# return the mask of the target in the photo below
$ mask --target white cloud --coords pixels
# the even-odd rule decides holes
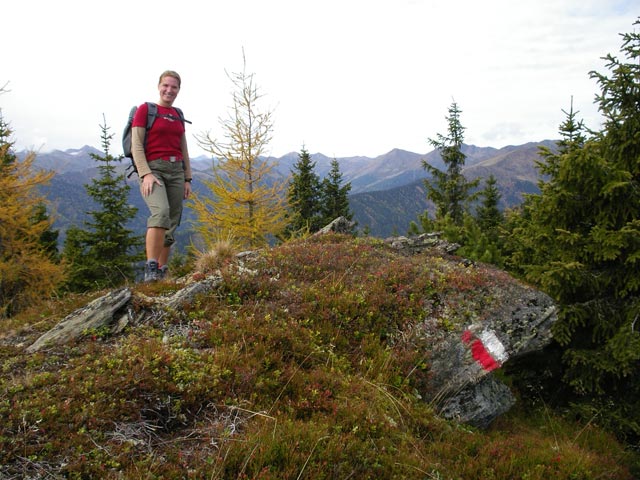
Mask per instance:
[[[498,147],[555,137],[571,98],[588,125],[599,120],[593,101],[597,86],[587,73],[605,68],[601,56],[619,53],[620,33],[632,31],[636,10],[630,1],[541,0],[534,2],[451,0],[366,0],[285,1],[238,0],[234,2],[112,1],[99,7],[84,1],[21,0],[3,7],[5,38],[13,39],[0,73],[0,85],[9,80],[10,92],[0,96],[0,107],[13,128],[17,146],[56,149],[78,148],[86,143],[98,147],[103,113],[114,134],[113,153],[119,152],[120,132],[131,105],[156,99],[157,75],[168,67],[181,73],[184,85],[177,102],[193,122],[190,133],[221,132],[218,118],[225,117],[231,102],[232,86],[225,73],[242,69],[242,48],[263,96],[263,106],[274,110],[275,127],[271,154],[279,155],[305,147],[331,156],[378,155],[396,147],[423,153],[431,149],[426,139],[447,131],[444,117],[453,98],[460,105],[467,143]],[[201,154],[194,141],[190,142],[192,153]]]

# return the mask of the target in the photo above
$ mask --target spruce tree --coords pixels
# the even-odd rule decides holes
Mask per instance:
[[[497,181],[494,175],[490,175],[486,182],[485,188],[480,193],[481,203],[476,210],[476,219],[481,230],[492,242],[497,243],[499,234],[499,228],[504,221],[504,217],[498,205],[501,198],[497,185]]]
[[[456,252],[457,255],[470,259],[499,266],[502,266],[503,262],[502,251],[500,242],[492,237],[490,232],[484,231],[480,226],[477,220],[469,214],[465,214],[463,228],[458,228],[451,226],[444,231],[446,238],[462,245]]]
[[[312,161],[309,153],[303,148],[298,156],[298,160],[294,165],[291,179],[288,190],[289,216],[289,224],[287,228],[288,235],[294,235],[306,232],[311,233],[318,231],[322,227],[321,204],[321,183],[319,178],[315,172],[316,163]]]
[[[351,184],[347,183],[343,185],[343,177],[339,166],[339,162],[334,158],[331,162],[331,168],[328,174],[322,181],[322,221],[323,225],[328,224],[337,218],[342,216],[348,220],[352,220],[353,214],[350,209],[349,204],[348,195],[351,189]]]
[[[420,234],[421,230],[418,226],[417,222],[415,221],[410,221],[410,222],[407,233],[410,236],[416,236]]]
[[[542,181],[538,185],[541,189],[552,182],[546,182],[545,178],[556,179],[559,174],[559,163],[561,156],[569,153],[574,150],[583,148],[586,138],[585,134],[586,128],[583,121],[578,118],[578,111],[574,111],[573,100],[572,96],[569,111],[561,110],[565,115],[565,119],[560,126],[559,131],[561,138],[556,144],[556,149],[551,149],[545,146],[540,147],[540,153],[542,160],[535,163],[542,177]]]
[[[51,226],[40,234],[40,243],[44,251],[52,260],[56,262],[60,260],[60,255],[58,249],[58,245],[59,231],[54,229]],[[36,224],[42,222],[49,225],[53,225],[51,219],[47,210],[47,206],[43,200],[35,208],[31,221]]]
[[[583,121],[578,118],[578,112],[573,109],[573,98],[568,111],[562,110],[566,117],[559,127],[560,140],[556,142],[556,148],[540,147],[540,159],[536,163],[536,167],[540,173],[538,184],[540,194],[525,195],[524,201],[520,207],[510,212],[506,221],[508,234],[505,244],[508,268],[516,275],[534,277],[538,265],[544,265],[551,259],[558,244],[556,240],[556,223],[569,222],[572,214],[570,209],[557,210],[555,205],[548,202],[548,198],[557,198],[561,204],[565,199],[569,201],[568,192],[560,179],[560,166],[563,159],[578,152],[584,147],[586,139],[586,128]],[[562,214],[565,219],[559,219]]]
[[[438,134],[436,139],[429,139],[429,143],[438,150],[447,170],[442,171],[422,160],[423,167],[432,175],[432,179],[425,180],[425,185],[427,189],[427,197],[436,205],[436,219],[441,221],[448,217],[455,226],[462,226],[467,203],[474,198],[471,192],[479,183],[479,179],[468,182],[462,172],[465,162],[466,156],[462,151],[465,129],[462,125],[460,119],[461,111],[454,101],[449,108],[447,117],[448,131],[447,135]]]
[[[559,127],[560,140],[556,141],[556,148],[540,147],[540,160],[536,161],[536,167],[541,175],[537,185],[541,194],[528,194],[521,205],[510,211],[505,220],[505,229],[508,233],[506,237],[504,246],[507,268],[514,274],[534,280],[536,266],[545,265],[553,255],[557,246],[555,221],[557,216],[565,214],[564,210],[556,211],[554,205],[550,205],[544,199],[557,197],[561,200],[567,193],[559,179],[559,170],[562,159],[583,148],[586,140],[586,128],[583,121],[578,118],[578,112],[574,110],[572,97],[569,111],[562,110],[566,117]]]
[[[12,131],[9,124],[5,120],[0,109],[0,168],[12,165],[17,161],[17,157],[13,149],[13,143],[11,139]],[[3,93],[0,89],[0,94]]]
[[[576,122],[572,110],[562,128],[563,141],[557,154],[545,153],[541,171],[550,177],[541,183],[541,193],[528,201],[522,220],[513,232],[514,254],[528,278],[554,297],[560,306],[559,318],[553,328],[554,338],[563,349],[563,376],[568,385],[602,415],[603,420],[617,424],[617,428],[637,441],[640,437],[640,281],[640,133],[640,34],[623,34],[622,52],[627,61],[609,55],[605,56],[610,75],[590,72],[602,89],[596,100],[604,119],[603,127],[588,138],[582,136],[582,122]]]
[[[85,185],[88,194],[95,202],[98,208],[87,212],[91,219],[84,222],[85,228],[72,227],[68,230],[63,254],[68,264],[68,289],[75,291],[84,291],[120,285],[128,281],[135,280],[135,262],[142,259],[143,238],[136,234],[127,226],[135,217],[137,209],[128,203],[128,195],[130,187],[125,180],[125,173],[116,173],[116,163],[122,161],[122,157],[114,157],[109,153],[110,144],[114,134],[109,134],[106,122],[101,127],[101,138],[104,155],[90,154],[98,164],[99,177],[93,179],[90,185]]]
[[[486,181],[485,188],[478,193],[482,203],[476,208],[475,217],[465,212],[462,228],[457,228],[452,225],[445,226],[445,234],[450,241],[455,241],[463,246],[456,253],[467,258],[499,266],[503,266],[503,242],[500,234],[504,223],[504,217],[498,206],[501,195],[496,185],[497,181],[492,174]]]

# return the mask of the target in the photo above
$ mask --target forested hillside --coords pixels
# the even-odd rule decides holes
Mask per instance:
[[[359,157],[338,159],[345,182],[351,183],[352,189],[348,199],[359,231],[367,231],[369,235],[383,238],[394,233],[405,234],[411,223],[430,206],[427,200],[423,180],[428,175],[420,163],[423,158],[441,168],[442,162],[436,150],[424,155],[395,149],[376,158]],[[504,209],[520,204],[525,193],[538,192],[536,184],[539,176],[534,164],[539,158],[539,146],[554,146],[551,140],[501,148],[466,146],[464,150],[468,156],[465,172],[470,178],[495,176],[498,180],[498,187],[502,196],[500,207]],[[88,146],[81,149],[47,153],[38,155],[37,164],[43,168],[55,170],[56,174],[44,191],[45,196],[52,202],[55,227],[59,229],[61,243],[70,224],[79,225],[86,217],[85,213],[92,204],[83,187],[98,173],[89,153],[98,151]],[[130,193],[130,203],[139,209],[137,217],[131,226],[140,232],[144,230],[146,216],[144,204],[136,187],[136,175],[128,179],[133,188]],[[210,178],[209,167],[212,161],[205,158],[194,159],[194,192],[203,191],[202,180]],[[189,245],[189,226],[195,217],[187,201],[182,228],[178,232],[180,245]],[[282,176],[289,174],[297,154],[291,154],[278,158],[268,159],[278,164],[278,170]],[[320,154],[310,156],[316,163],[316,171],[322,178],[329,170],[330,158]]]

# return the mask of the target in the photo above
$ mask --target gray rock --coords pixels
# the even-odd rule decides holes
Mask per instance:
[[[415,254],[420,253],[426,250],[436,250],[448,254],[454,253],[461,245],[449,242],[445,240],[441,239],[441,232],[432,232],[408,237],[403,236],[387,238],[385,241],[391,247],[405,254]]]
[[[83,335],[88,331],[98,330],[104,327],[122,329],[127,322],[127,313],[122,311],[124,306],[131,300],[131,292],[127,287],[114,291],[94,300],[85,306],[71,313],[53,328],[38,338],[31,346],[27,347],[26,352],[33,353],[50,344],[61,344]]]
[[[329,233],[333,232],[334,233],[351,234],[353,230],[355,223],[342,216],[337,218],[314,234],[315,235],[320,235]]]
[[[440,332],[441,337],[434,342],[431,360],[432,377],[429,388],[432,397],[423,394],[445,418],[459,419],[474,426],[486,427],[499,415],[505,412],[514,402],[513,396],[506,386],[498,387],[492,373],[509,361],[531,352],[540,350],[552,341],[551,327],[557,318],[557,308],[549,296],[508,276],[504,272],[494,271],[499,280],[483,294],[488,304],[475,310],[477,319],[469,324],[446,333]]]
[[[135,317],[131,305],[133,295],[129,288],[123,288],[108,293],[96,299],[85,306],[72,312],[54,327],[42,335],[31,345],[25,350],[29,353],[33,353],[48,345],[63,344],[73,339],[81,337],[89,332],[107,328],[110,334],[120,333]],[[148,305],[147,309],[152,311],[141,314],[152,317],[167,310],[181,310],[183,305],[193,302],[196,296],[210,291],[217,287],[222,281],[221,277],[213,275],[199,281],[191,282],[181,289],[167,297],[160,297],[150,298],[138,293],[136,297]]]
[[[496,417],[507,412],[515,403],[515,399],[512,393],[506,385],[498,381],[492,376],[488,376],[481,379],[478,383],[464,388],[454,396],[446,400],[440,410],[440,414],[445,418],[480,428],[487,428]]]

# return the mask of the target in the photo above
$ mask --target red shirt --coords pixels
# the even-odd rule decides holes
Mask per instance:
[[[168,160],[171,156],[175,157],[177,161],[182,161],[183,157],[181,147],[181,141],[185,131],[184,125],[181,121],[177,111],[171,107],[165,107],[157,105],[157,115],[151,129],[146,133],[145,154],[147,161],[162,159]],[[146,128],[148,108],[145,102],[136,111],[133,121],[132,126]]]

